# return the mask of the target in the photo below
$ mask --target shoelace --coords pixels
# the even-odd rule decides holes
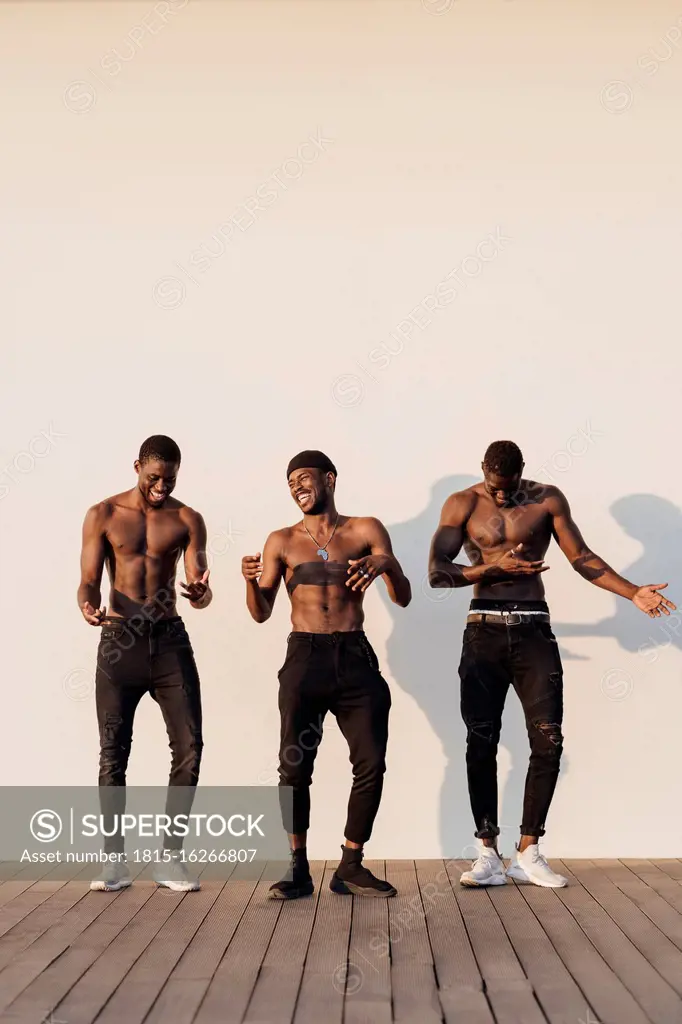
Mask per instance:
[[[489,855],[481,854],[476,860],[472,862],[472,870],[482,869],[492,861],[496,859]]]
[[[540,852],[539,847],[536,847],[533,852],[532,859],[532,864],[539,864],[543,867],[551,870],[548,863],[546,859]]]

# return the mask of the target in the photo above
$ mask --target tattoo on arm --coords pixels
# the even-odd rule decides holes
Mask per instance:
[[[602,565],[590,565],[589,563],[595,559],[599,561],[593,553],[589,552],[575,559],[572,563],[572,567],[586,580],[593,582],[605,575],[607,571],[606,567]]]

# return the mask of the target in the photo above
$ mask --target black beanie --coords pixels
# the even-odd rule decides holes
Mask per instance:
[[[303,468],[313,468],[321,470],[323,472],[332,472],[336,477],[337,473],[336,468],[329,458],[322,451],[312,450],[307,450],[301,452],[292,458],[287,468],[287,480],[293,471]]]

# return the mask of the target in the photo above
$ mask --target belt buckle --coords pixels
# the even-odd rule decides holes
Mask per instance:
[[[523,620],[521,614],[518,612],[511,612],[506,614],[506,624],[511,626],[516,625],[522,624]]]

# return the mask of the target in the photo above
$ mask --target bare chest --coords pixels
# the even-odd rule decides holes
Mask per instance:
[[[327,537],[321,537],[295,534],[289,541],[286,552],[286,563],[289,569],[293,569],[299,564],[307,562],[327,562],[347,565],[350,559],[356,559],[368,554],[367,543],[351,531],[347,531],[343,534],[335,535],[327,545]]]
[[[107,532],[107,538],[114,556],[123,557],[145,556],[160,558],[175,554],[182,550],[186,541],[187,529],[176,511],[159,511],[144,515],[133,510],[117,509],[109,525]]]
[[[476,507],[467,524],[467,535],[476,547],[483,550],[506,546],[513,546],[520,543],[531,546],[535,543],[546,543],[548,539],[548,516],[542,505],[533,504],[507,509],[499,509],[492,503]]]

